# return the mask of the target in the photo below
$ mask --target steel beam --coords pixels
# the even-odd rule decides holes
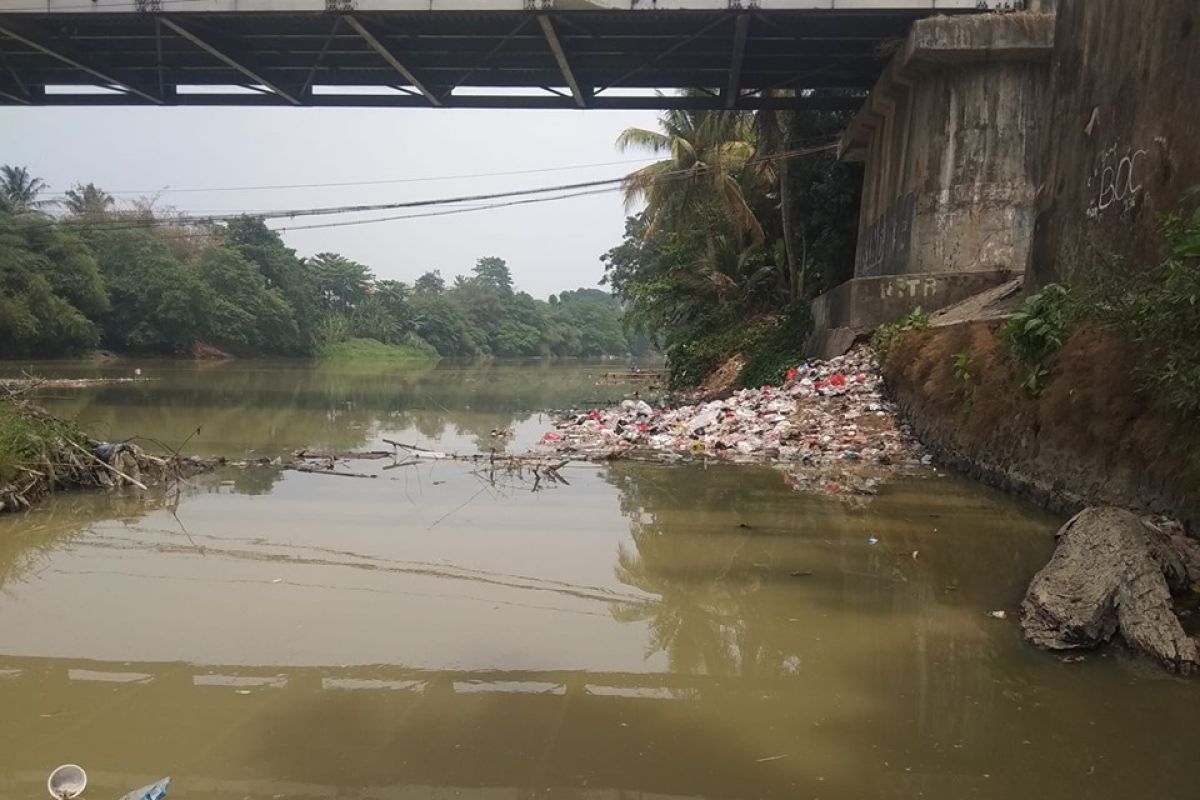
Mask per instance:
[[[599,96],[591,100],[590,109],[605,110],[724,109],[724,97],[645,96]],[[531,96],[488,95],[456,95],[452,107],[476,109],[575,109],[574,97],[553,95]],[[784,109],[831,110],[853,110],[860,107],[864,98],[860,96],[808,97],[765,97],[743,96],[736,107],[743,110]],[[398,93],[394,95],[321,94],[306,96],[304,106],[325,107],[428,108],[427,99],[421,95]],[[287,103],[272,93],[244,94],[177,94],[171,104],[185,106],[280,107]],[[68,106],[122,106],[143,104],[128,95],[81,94],[77,95],[55,93],[33,101],[37,105]]]
[[[325,39],[317,56],[300,91],[301,96],[307,95],[311,90],[317,73],[334,38],[337,34],[343,18],[339,16],[335,18],[328,35]]]
[[[899,11],[930,12],[1008,11],[1026,8],[1030,0],[819,0],[770,0],[769,13],[780,11],[802,11],[842,13],[878,11],[888,13]],[[443,14],[448,13],[517,13],[529,10],[528,0],[377,0],[371,3],[373,11],[379,12]],[[578,10],[564,9],[561,13],[589,15],[598,11],[617,12],[626,14],[708,12],[727,10],[730,6],[729,0],[592,0],[587,3],[578,3]],[[145,13],[136,0],[110,0],[95,5],[51,0],[0,0],[0,13],[83,15],[123,13],[132,15]],[[246,14],[283,13],[312,14],[323,5],[310,0],[207,0],[196,13]],[[1049,0],[1033,0],[1044,6]]]
[[[28,98],[18,94],[12,93],[1,87],[0,88],[0,98],[21,105],[31,105],[31,100]]]
[[[735,108],[741,89],[741,76],[748,33],[752,15],[743,12],[736,17],[728,84],[726,92],[726,108],[731,109]]]
[[[163,100],[121,78],[112,70],[79,54],[67,43],[39,36],[37,32],[9,18],[2,18],[0,22],[0,33],[48,56],[52,57],[96,78],[105,86],[111,85],[155,104],[162,104]]]
[[[30,97],[30,91],[16,71],[9,62],[7,56],[2,49],[0,52],[0,62],[8,72],[16,89],[20,93],[20,97],[15,97],[8,91],[3,92],[4,96],[8,97],[18,103],[28,104]],[[0,88],[4,84],[0,83]]]
[[[586,94],[579,84],[570,64],[569,60],[549,15],[540,13],[537,18],[549,47],[552,52],[565,81],[570,89],[576,105],[580,108],[586,108],[590,91]]]
[[[175,33],[247,77],[253,82],[265,86],[291,104],[297,106],[303,105],[294,92],[284,89],[261,69],[249,64],[244,57],[234,56],[234,49],[231,45],[222,43],[219,47],[211,33],[204,38],[169,17],[164,16],[159,18],[165,26]]]
[[[653,66],[679,49],[712,30],[724,24],[727,20],[728,16],[718,16],[717,18],[683,38],[670,47],[658,53],[648,60],[624,73],[620,77],[604,86],[602,90],[619,86],[625,81],[637,74]]]
[[[394,69],[404,77],[406,81],[417,89],[432,106],[443,106],[443,101],[439,98],[400,61],[365,25],[356,16],[348,15],[345,18],[347,22],[367,43],[378,54]]]

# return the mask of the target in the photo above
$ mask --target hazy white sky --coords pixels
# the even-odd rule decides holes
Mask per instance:
[[[92,182],[112,192],[393,180],[514,171],[633,160],[639,155],[618,153],[612,144],[623,127],[655,125],[655,112],[380,109],[121,108],[42,108],[0,108],[0,164],[24,165],[59,193],[75,182]],[[440,217],[284,233],[284,239],[302,255],[333,250],[368,264],[379,276],[410,281],[427,269],[439,269],[446,278],[469,271],[478,257],[493,255],[507,259],[518,286],[539,297],[565,289],[595,285],[603,273],[598,257],[621,239],[625,214],[619,193],[610,193],[560,201]],[[186,212],[226,212],[368,204],[446,197],[587,181],[621,175],[646,161],[530,174],[375,185],[256,191],[162,192],[160,202]],[[270,223],[274,227],[353,219],[343,215]]]

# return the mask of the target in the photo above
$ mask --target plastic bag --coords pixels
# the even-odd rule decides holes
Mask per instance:
[[[169,776],[157,782],[135,790],[123,796],[120,800],[161,800],[166,797],[171,780]]]

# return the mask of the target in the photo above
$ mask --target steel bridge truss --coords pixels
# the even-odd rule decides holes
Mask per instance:
[[[914,19],[936,13],[954,14],[1016,10],[1019,0],[556,0],[0,0],[0,105],[377,106],[381,107],[665,109],[857,108]]]

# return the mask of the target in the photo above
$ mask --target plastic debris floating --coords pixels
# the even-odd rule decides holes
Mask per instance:
[[[561,453],[596,459],[611,459],[649,452],[679,457],[702,456],[741,462],[761,462],[819,468],[816,473],[853,466],[893,468],[929,464],[930,460],[908,428],[898,420],[893,406],[883,394],[883,381],[871,352],[864,346],[832,360],[810,362],[789,370],[783,386],[738,390],[726,398],[671,408],[655,408],[643,400],[625,400],[617,407],[562,414],[541,442]]]
[[[87,774],[80,766],[73,764],[65,764],[58,767],[51,772],[47,780],[47,788],[50,795],[57,800],[72,800],[82,794],[87,784]]]
[[[166,797],[171,780],[169,776],[155,783],[145,786],[135,790],[123,796],[120,800],[161,800]]]

